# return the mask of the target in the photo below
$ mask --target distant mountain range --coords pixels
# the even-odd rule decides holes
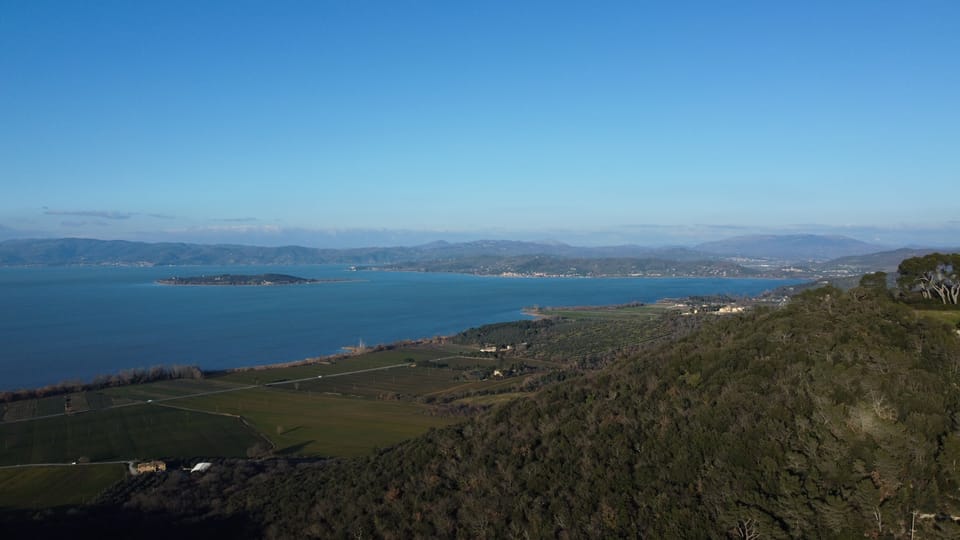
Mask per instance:
[[[870,254],[886,249],[887,247],[868,243],[842,236],[810,235],[750,235],[735,237],[723,240],[703,243],[696,246],[695,250],[716,255],[753,258],[774,259],[788,261],[826,261],[840,257]]]
[[[763,272],[730,262],[718,260],[683,261],[646,257],[624,257],[582,258],[536,255],[502,256],[485,255],[487,256],[466,257],[449,260],[438,260],[381,265],[370,268],[362,266],[356,268],[363,270],[367,269],[459,273],[486,275],[543,277],[617,277],[630,276],[641,277],[759,277]]]
[[[167,266],[190,265],[283,265],[332,263],[358,265],[415,267],[419,264],[429,271],[468,271],[471,261],[507,272],[522,262],[523,271],[552,273],[573,260],[582,268],[621,268],[624,272],[640,268],[669,268],[671,262],[683,263],[683,269],[710,268],[709,275],[718,269],[742,275],[751,273],[741,272],[726,263],[748,264],[735,258],[759,259],[788,264],[801,264],[812,271],[830,269],[866,271],[895,269],[901,259],[935,251],[921,248],[882,251],[882,247],[845,237],[809,235],[747,236],[700,244],[694,247],[648,247],[632,245],[597,247],[580,247],[557,243],[542,243],[511,241],[478,241],[461,243],[437,242],[412,247],[373,247],[342,249],[320,249],[297,246],[275,247],[173,243],[152,243],[69,238],[59,239],[19,239],[0,242],[0,266],[125,265],[156,265]],[[540,268],[527,263],[539,261],[548,266]],[[602,259],[610,263],[605,265],[589,261]]]
[[[654,248],[635,246],[587,247],[514,241],[480,241],[461,243],[438,242],[412,247],[374,247],[343,249],[321,249],[296,246],[274,247],[172,243],[153,243],[66,238],[62,239],[9,240],[0,243],[0,265],[192,265],[313,264],[333,263],[350,264],[386,264],[445,260],[450,261],[479,256],[513,257],[535,255],[569,258],[652,258],[681,261],[690,261],[714,257],[682,247]]]

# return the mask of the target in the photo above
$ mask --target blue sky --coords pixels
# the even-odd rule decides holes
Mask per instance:
[[[426,1],[178,2],[0,0],[0,236],[53,236],[318,245],[383,244],[479,238],[551,239],[576,243],[687,243],[751,232],[839,233],[888,244],[960,244],[960,207],[955,196],[960,180],[960,3],[953,1],[737,2],[430,2]]]

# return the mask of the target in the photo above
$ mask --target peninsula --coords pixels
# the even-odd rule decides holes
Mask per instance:
[[[323,282],[348,281],[341,279],[327,279],[323,280],[299,277],[283,274],[269,274],[246,275],[232,274],[206,275],[190,277],[174,277],[157,280],[157,283],[167,285],[196,285],[219,286],[263,286],[286,285],[318,283]]]

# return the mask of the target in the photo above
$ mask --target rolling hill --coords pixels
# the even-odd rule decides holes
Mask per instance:
[[[184,535],[222,525],[239,537],[380,538],[640,537],[661,538],[956,538],[960,529],[951,516],[960,516],[960,390],[954,382],[960,367],[960,341],[951,325],[924,317],[878,290],[859,288],[846,292],[827,287],[804,293],[783,309],[761,309],[708,323],[698,331],[649,352],[629,354],[600,371],[572,373],[533,396],[512,401],[457,426],[437,430],[367,458],[320,463],[270,462],[237,464],[201,478],[184,475],[129,484],[106,495],[100,504],[43,525],[47,532],[91,522],[123,530],[123,524],[148,519]]]
[[[510,257],[535,255],[571,258],[606,258],[617,257],[670,259],[680,261],[700,260],[711,257],[685,248],[649,248],[637,246],[578,247],[555,243],[540,243],[509,241],[481,241],[461,243],[436,242],[412,247],[373,247],[342,249],[320,249],[297,246],[273,247],[171,243],[153,243],[70,238],[52,239],[7,240],[0,243],[0,266],[120,265],[283,265],[332,263],[349,264],[376,264],[460,259],[479,256]]]

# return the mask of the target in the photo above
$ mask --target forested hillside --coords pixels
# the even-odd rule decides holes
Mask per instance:
[[[951,325],[924,317],[878,288],[856,288],[846,293],[830,287],[804,293],[783,309],[758,309],[742,316],[719,318],[691,335],[508,403],[458,426],[437,430],[368,458],[307,464],[281,462],[237,464],[201,477],[173,474],[164,479],[136,479],[105,495],[102,505],[65,518],[67,525],[113,517],[109,527],[122,527],[123,515],[137,515],[185,532],[217,522],[239,536],[347,538],[455,537],[460,538],[548,538],[633,537],[656,538],[956,538],[960,531],[951,516],[960,516],[960,336]]]
[[[385,270],[465,273],[484,275],[539,275],[577,277],[636,276],[703,276],[748,277],[761,275],[760,271],[729,262],[705,259],[680,261],[654,258],[576,258],[536,255],[510,256],[485,255],[452,259],[410,262],[373,267]]]
[[[516,241],[480,241],[459,243],[437,242],[417,246],[399,247],[371,247],[340,249],[323,249],[294,246],[273,247],[242,245],[134,242],[72,238],[0,240],[0,266],[38,265],[43,266],[72,265],[211,265],[316,264],[332,263],[351,264],[373,264],[441,260],[449,261],[484,256],[499,258],[540,255],[556,258],[622,258],[643,259],[650,258],[683,261],[708,259],[712,257],[684,248],[648,248],[635,246],[584,247]]]

